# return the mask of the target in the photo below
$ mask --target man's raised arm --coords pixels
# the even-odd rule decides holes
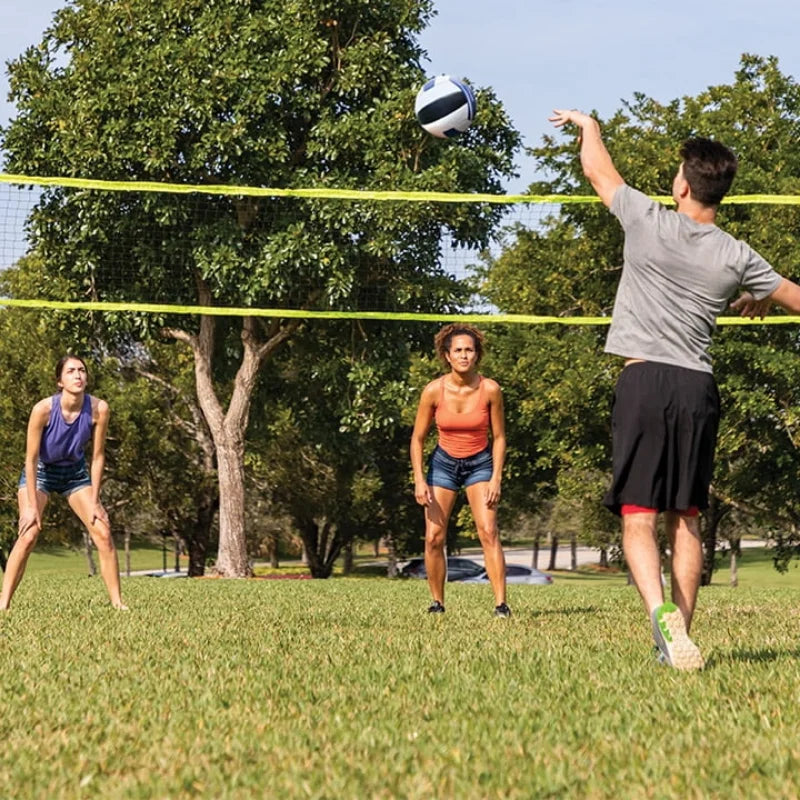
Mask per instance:
[[[610,206],[617,188],[625,183],[618,172],[602,140],[599,124],[593,117],[575,110],[562,110],[556,109],[549,119],[557,128],[572,122],[580,128],[580,155],[583,172],[604,204]]]

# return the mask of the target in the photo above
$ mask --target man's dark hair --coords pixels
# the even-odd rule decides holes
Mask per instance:
[[[680,154],[683,161],[683,175],[689,185],[693,199],[706,206],[718,206],[730,188],[738,167],[738,159],[731,150],[718,142],[704,138],[693,138],[685,141],[681,147]]]

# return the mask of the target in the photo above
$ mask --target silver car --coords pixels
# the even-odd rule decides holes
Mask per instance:
[[[509,584],[524,584],[549,585],[553,583],[553,577],[537,569],[522,565],[510,564],[506,566],[506,582]],[[485,570],[479,574],[474,576],[464,578],[461,582],[480,583],[488,583],[489,579]]]

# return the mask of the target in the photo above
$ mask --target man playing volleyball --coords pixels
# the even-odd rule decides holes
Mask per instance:
[[[763,315],[772,301],[792,312],[800,313],[800,287],[784,278],[747,245],[715,227],[718,205],[729,189],[739,164],[731,150],[712,140],[698,138],[685,141],[671,192],[678,211],[670,210],[625,184],[606,151],[596,119],[575,110],[555,110],[550,118],[557,128],[571,122],[580,128],[580,154],[583,171],[604,204],[619,220],[625,233],[624,262],[605,350],[626,360],[615,389],[612,417],[613,481],[603,503],[622,517],[623,549],[633,578],[650,616],[660,661],[679,669],[701,669],[703,656],[688,635],[702,572],[702,549],[698,521],[699,510],[707,509],[719,417],[719,398],[712,374],[709,350],[716,319],[740,287],[747,289],[733,305],[747,316]],[[655,518],[663,511],[671,553],[671,602],[664,603]]]

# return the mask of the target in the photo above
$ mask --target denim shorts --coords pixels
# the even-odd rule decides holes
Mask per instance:
[[[487,482],[491,479],[493,471],[493,461],[490,447],[472,456],[465,458],[454,458],[437,445],[430,457],[427,478],[427,483],[431,486],[435,486],[455,491],[480,482]]]
[[[72,464],[60,465],[38,463],[36,485],[37,489],[48,494],[55,493],[68,496],[78,490],[92,485],[85,458]],[[18,485],[20,489],[26,486],[26,479],[25,470],[23,469]]]

